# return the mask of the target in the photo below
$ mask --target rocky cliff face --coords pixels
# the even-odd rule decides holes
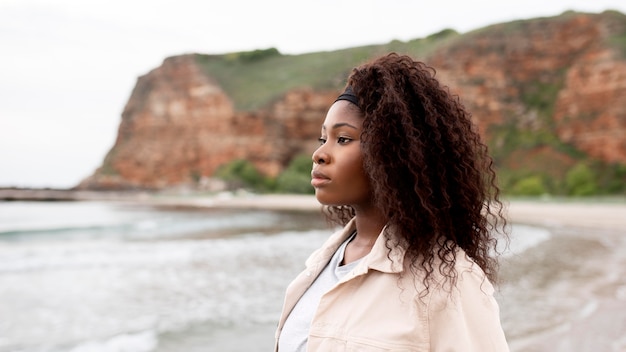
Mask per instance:
[[[624,54],[608,42],[626,37],[626,19],[616,12],[597,15],[569,13],[558,17],[494,25],[464,35],[423,60],[437,69],[437,76],[462,98],[489,144],[498,163],[502,168],[536,170],[560,176],[575,162],[567,148],[606,162],[626,164],[626,62]],[[254,111],[236,111],[234,104],[217,82],[199,68],[193,54],[166,59],[161,66],[140,78],[123,112],[117,141],[98,170],[81,184],[82,188],[166,187],[182,184],[193,184],[203,177],[210,177],[220,165],[236,159],[249,159],[265,174],[273,176],[278,174],[292,157],[301,153],[311,153],[316,144],[321,121],[339,91],[306,89],[292,90],[276,101]]]
[[[438,67],[443,80],[456,90],[468,106],[484,135],[492,144],[495,154],[500,156],[499,162],[506,167],[532,167],[527,159],[520,163],[520,149],[529,149],[526,157],[536,158],[541,155],[561,164],[569,158],[564,151],[555,150],[556,144],[568,144],[592,157],[608,162],[626,164],[626,63],[622,53],[610,48],[606,42],[626,32],[626,23],[623,16],[612,16],[608,13],[603,16],[570,13],[556,18],[495,25],[467,35],[461,41],[435,54],[431,59],[433,66]],[[536,140],[517,143],[514,150],[506,150],[506,142],[521,135]],[[500,153],[499,148],[505,148],[504,153]]]
[[[162,188],[184,184],[195,184],[203,177],[211,176],[219,166],[236,159],[245,159],[253,162],[263,174],[276,176],[293,156],[303,152],[310,153],[319,134],[319,124],[337,92],[314,92],[306,89],[290,91],[283,99],[261,110],[250,112],[238,112],[233,109],[233,103],[218,85],[200,70],[192,54],[166,59],[162,65],[139,79],[123,112],[116,142],[99,169],[90,177],[81,183],[80,188],[104,189],[127,188]]]
[[[587,53],[566,72],[564,87],[559,93],[555,106],[554,121],[558,134],[562,141],[572,144],[592,156],[608,162],[626,164],[626,62],[622,60],[617,60],[615,52],[594,45],[594,49]],[[597,43],[602,38],[596,38]]]

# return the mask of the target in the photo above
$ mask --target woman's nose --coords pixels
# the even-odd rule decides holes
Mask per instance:
[[[322,150],[323,146],[322,144],[312,155],[312,159],[315,164],[324,164],[328,163],[328,158],[329,160],[328,154],[326,153]]]

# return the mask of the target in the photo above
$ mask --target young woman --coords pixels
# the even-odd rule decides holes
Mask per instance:
[[[496,241],[494,230],[504,230],[505,224],[491,160],[463,104],[434,78],[434,70],[408,57],[392,53],[355,68],[348,79],[346,90],[330,108],[321,129],[320,147],[313,154],[312,184],[318,201],[324,205],[327,217],[344,226],[306,260],[306,269],[289,285],[277,331],[276,349],[281,352],[308,351],[509,351],[499,319],[499,308],[493,296],[497,264],[494,257]]]

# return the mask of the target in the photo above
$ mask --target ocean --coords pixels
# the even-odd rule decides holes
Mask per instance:
[[[318,213],[256,210],[230,210],[152,207],[112,202],[0,202],[0,352],[75,352],[272,351],[275,328],[286,286],[302,268],[304,259],[333,232]],[[564,228],[541,228],[513,223],[511,230],[512,241],[502,261],[502,283],[497,295],[501,310],[502,323],[512,351],[626,351],[626,237],[619,231],[598,233]],[[589,335],[589,349],[579,341],[584,334]],[[594,331],[594,327],[604,327],[602,332]]]

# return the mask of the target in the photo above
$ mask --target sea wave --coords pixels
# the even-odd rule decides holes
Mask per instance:
[[[84,342],[69,350],[69,352],[148,352],[152,351],[157,347],[158,339],[156,332],[154,330],[142,331],[144,332],[120,334],[104,340]]]
[[[501,248],[504,249],[503,253],[505,256],[518,255],[529,249],[538,245],[541,243],[546,241],[552,237],[552,233],[548,229],[540,227],[518,224],[514,224],[511,229],[509,246],[507,249]]]

